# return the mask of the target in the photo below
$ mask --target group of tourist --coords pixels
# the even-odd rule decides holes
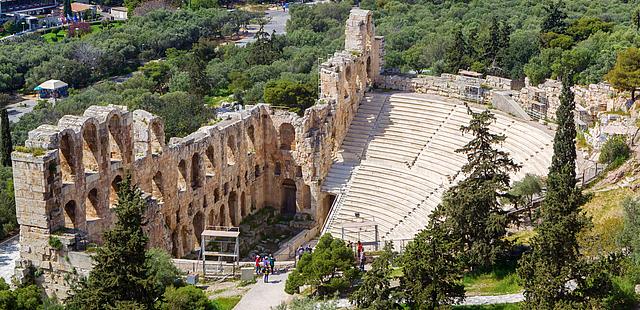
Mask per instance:
[[[255,269],[256,275],[262,274],[264,283],[268,283],[269,275],[270,274],[274,273],[275,269],[275,259],[272,254],[261,257],[260,255],[256,255],[255,264]]]
[[[366,257],[363,245],[359,240],[356,244],[356,259],[358,263],[358,265],[361,271],[365,271],[364,267],[366,263]],[[350,240],[348,244],[349,248],[353,249],[353,244]]]
[[[298,260],[300,260],[305,252],[311,254],[313,249],[308,244],[306,247],[300,246],[297,251]]]

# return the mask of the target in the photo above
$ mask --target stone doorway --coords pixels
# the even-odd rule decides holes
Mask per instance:
[[[281,213],[288,215],[296,215],[296,185],[294,181],[290,179],[285,179],[282,184],[283,191],[282,194],[282,202]]]

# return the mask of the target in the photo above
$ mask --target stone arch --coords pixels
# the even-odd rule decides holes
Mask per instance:
[[[231,166],[236,164],[236,159],[235,153],[236,149],[236,146],[234,137],[230,135],[227,140],[226,146],[225,149],[225,153],[227,161],[227,165]]]
[[[152,180],[152,197],[153,197],[160,202],[164,201],[163,200],[164,187],[163,178],[161,171],[158,171],[154,176]]]
[[[213,209],[209,211],[209,214],[207,220],[207,226],[217,226],[215,222],[215,210]]]
[[[215,165],[215,159],[214,157],[215,155],[213,146],[209,146],[206,151],[205,154],[204,158],[205,170],[205,175],[208,177],[214,177],[215,175],[215,168],[214,163]]]
[[[98,160],[99,156],[98,132],[95,124],[91,122],[87,122],[84,126],[82,131],[83,149],[83,158],[82,160],[85,172],[95,173],[99,171],[99,164]]]
[[[310,186],[305,184],[303,187],[303,193],[302,191],[303,196],[303,200],[302,205],[303,209],[307,210],[311,209],[311,191]]]
[[[123,150],[122,135],[120,123],[121,123],[120,116],[117,114],[113,114],[108,122],[108,126],[109,142],[108,146],[110,159],[113,161],[123,161]]]
[[[187,228],[186,225],[183,225],[180,231],[180,235],[183,253],[181,254],[187,254],[191,252],[193,244],[191,239]]]
[[[202,212],[198,211],[194,216],[192,223],[194,228],[194,236],[196,239],[198,245],[202,247],[201,240],[201,236],[204,229],[204,216]]]
[[[232,191],[229,195],[228,201],[229,207],[229,212],[231,219],[231,225],[234,226],[238,226],[237,216],[238,212],[238,206],[237,195],[235,191]]]
[[[219,219],[218,217],[219,222],[219,226],[226,226],[226,215],[225,211],[226,207],[223,203],[220,207],[219,214]]]
[[[295,129],[292,124],[288,123],[284,123],[279,126],[280,141],[280,149],[283,150],[295,150]]]
[[[254,177],[256,178],[260,176],[260,167],[259,165],[255,165],[254,168]]]
[[[281,170],[281,164],[278,162],[275,163],[274,171],[274,175],[276,176],[280,176],[282,172],[281,173],[282,168]]]
[[[179,236],[178,229],[177,229],[173,231],[171,236],[172,244],[172,256],[178,258],[179,254]]]
[[[158,121],[152,121],[149,127],[149,137],[151,153],[154,154],[162,154],[164,143],[164,139],[165,139],[162,127]]]
[[[298,178],[302,178],[303,176],[302,167],[300,166],[296,166],[296,177]]]
[[[282,183],[282,202],[281,213],[291,215],[295,214],[297,209],[296,206],[296,190],[297,192],[295,181],[291,179],[285,179]]]
[[[85,202],[85,210],[86,218],[89,219],[97,219],[101,217],[101,212],[97,211],[99,210],[99,205],[98,192],[97,188],[92,189],[88,192]]]
[[[113,207],[117,204],[118,196],[118,191],[123,178],[119,175],[116,175],[112,181],[110,186],[109,205]]]
[[[187,169],[185,160],[181,160],[178,165],[178,182],[177,180],[178,191],[186,191]]]
[[[249,126],[248,126],[246,135],[247,137],[247,142],[248,148],[247,150],[250,155],[253,152],[255,152],[255,132],[254,127],[255,126],[251,125]]]
[[[74,153],[75,147],[73,139],[70,133],[64,133],[61,138],[60,142],[59,157],[61,169],[62,179],[62,183],[75,183],[76,171],[75,158]]]
[[[77,206],[75,201],[73,200],[67,202],[64,206],[64,227],[69,229],[73,229],[77,228],[78,225],[77,220]]]
[[[245,194],[246,193],[242,192],[240,198],[240,204],[241,218],[243,218],[247,216],[248,215],[248,211],[246,208],[246,199]]]
[[[214,191],[214,203],[217,203],[219,201],[220,197],[220,192],[219,188],[215,188]]]
[[[201,176],[201,165],[200,154],[198,153],[194,153],[191,160],[191,186],[194,190],[195,189],[200,187],[202,183]]]

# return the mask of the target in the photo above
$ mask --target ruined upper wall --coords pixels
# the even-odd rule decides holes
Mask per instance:
[[[306,110],[303,117],[264,105],[258,105],[241,112],[229,113],[226,119],[212,126],[206,126],[183,138],[172,138],[166,143],[163,120],[144,110],[129,111],[123,106],[92,106],[81,116],[65,116],[55,125],[43,125],[30,132],[25,151],[12,154],[17,213],[22,247],[16,274],[23,275],[28,266],[40,267],[44,272],[39,281],[49,294],[64,298],[68,284],[64,277],[75,271],[73,263],[65,260],[66,255],[77,249],[80,241],[100,243],[103,232],[113,225],[119,183],[130,173],[134,184],[141,189],[148,203],[145,231],[150,236],[150,245],[164,248],[179,257],[199,247],[200,235],[205,226],[237,226],[244,217],[266,206],[282,207],[283,211],[304,212],[321,224],[328,211],[331,202],[320,186],[332,163],[333,153],[339,146],[366,90],[372,86],[380,71],[383,39],[375,36],[370,12],[354,8],[349,18],[345,44],[350,50],[336,53],[320,66],[321,93],[318,104]],[[62,239],[63,249],[52,249],[48,242],[51,236]]]

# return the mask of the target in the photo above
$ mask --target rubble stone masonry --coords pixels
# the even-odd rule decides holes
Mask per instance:
[[[368,11],[353,8],[346,25],[345,50],[335,54],[320,67],[321,92],[319,102],[301,116],[261,104],[230,114],[226,119],[211,126],[206,126],[183,138],[165,139],[162,119],[143,110],[129,111],[123,106],[91,106],[80,116],[63,116],[56,125],[43,125],[30,132],[24,148],[12,154],[17,214],[20,230],[21,251],[15,272],[20,280],[31,270],[36,270],[37,281],[48,293],[64,300],[74,276],[88,273],[91,268],[90,256],[81,250],[88,244],[100,244],[102,235],[115,221],[114,209],[119,183],[130,173],[134,184],[143,191],[148,203],[145,229],[150,239],[149,246],[165,248],[175,257],[180,257],[199,247],[200,233],[208,226],[237,226],[244,217],[266,206],[310,214],[320,226],[329,211],[332,199],[319,188],[332,163],[333,154],[339,146],[365,92],[378,77],[382,63],[383,38],[375,37],[372,14]]]

